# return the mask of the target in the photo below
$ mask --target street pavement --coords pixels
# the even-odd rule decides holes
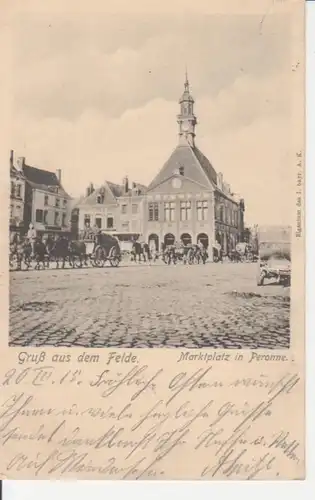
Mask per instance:
[[[178,265],[122,263],[118,268],[53,269],[37,271],[18,271],[10,273],[10,335],[9,342],[11,346],[21,346],[137,347],[199,348],[203,347],[224,348],[288,348],[290,341],[290,288],[270,283],[263,287],[256,286],[256,264],[232,264]]]

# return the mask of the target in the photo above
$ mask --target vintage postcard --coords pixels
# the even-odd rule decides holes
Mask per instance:
[[[13,1],[3,6],[5,37],[3,60],[6,68],[8,149],[1,171],[1,327],[0,475],[2,479],[60,478],[99,479],[304,479],[304,2],[300,0],[226,0],[149,2],[55,1]]]

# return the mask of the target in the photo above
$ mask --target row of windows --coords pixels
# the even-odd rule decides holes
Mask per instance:
[[[225,207],[224,205],[218,205],[216,208],[216,219],[220,221],[220,222],[224,222],[237,227],[239,223],[239,215],[238,211],[236,211],[229,207]]]
[[[46,226],[48,223],[48,210],[44,210],[38,209],[36,211],[36,222],[45,224]],[[64,226],[66,225],[66,213],[55,212],[54,215],[54,225],[59,226],[61,225]]]
[[[55,198],[55,206],[56,208],[60,208],[61,206],[61,199],[59,198]],[[49,205],[49,195],[45,195],[44,200],[44,204],[45,206]],[[63,208],[66,208],[67,204],[67,200],[65,199],[62,200]]]
[[[114,218],[110,216],[111,217],[107,217],[106,224],[106,228],[109,229],[113,229],[114,227]],[[86,227],[91,226],[91,220],[90,215],[86,214],[84,217],[84,226]],[[96,217],[95,220],[95,225],[98,229],[102,229],[102,218],[100,217]]]
[[[180,221],[190,221],[192,216],[192,205],[191,201],[180,201]],[[169,222],[176,221],[176,206],[175,202],[165,202],[163,207],[164,213],[164,220]],[[197,221],[203,221],[208,219],[208,201],[197,201],[196,205]],[[153,203],[149,203],[148,210],[148,217],[149,221],[156,221],[160,220],[160,204],[156,202],[151,202]]]

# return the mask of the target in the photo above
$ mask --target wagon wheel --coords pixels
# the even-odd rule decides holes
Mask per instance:
[[[258,286],[262,286],[264,285],[264,281],[266,276],[266,272],[263,270],[261,270],[257,277],[257,284]]]
[[[99,247],[99,248],[96,249],[95,254],[94,263],[96,267],[103,267],[105,263],[106,259],[106,252],[104,248]]]
[[[120,262],[120,256],[117,251],[115,247],[112,247],[110,250],[108,259],[109,257],[110,265],[113,267],[118,267],[118,266]]]
[[[32,261],[30,257],[28,256],[26,256],[22,258],[20,264],[21,267],[19,268],[23,271],[28,271],[31,266],[32,268]]]
[[[73,267],[76,268],[81,268],[82,266],[80,262],[80,259],[76,256],[74,256],[73,259]]]

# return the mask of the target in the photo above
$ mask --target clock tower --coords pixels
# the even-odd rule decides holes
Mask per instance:
[[[188,75],[186,70],[186,77],[184,87],[184,91],[179,101],[180,107],[180,113],[177,117],[177,121],[179,125],[179,138],[180,144],[184,144],[188,142],[190,146],[194,147],[195,130],[195,126],[197,122],[196,116],[194,114],[194,100],[190,93],[189,86]]]

